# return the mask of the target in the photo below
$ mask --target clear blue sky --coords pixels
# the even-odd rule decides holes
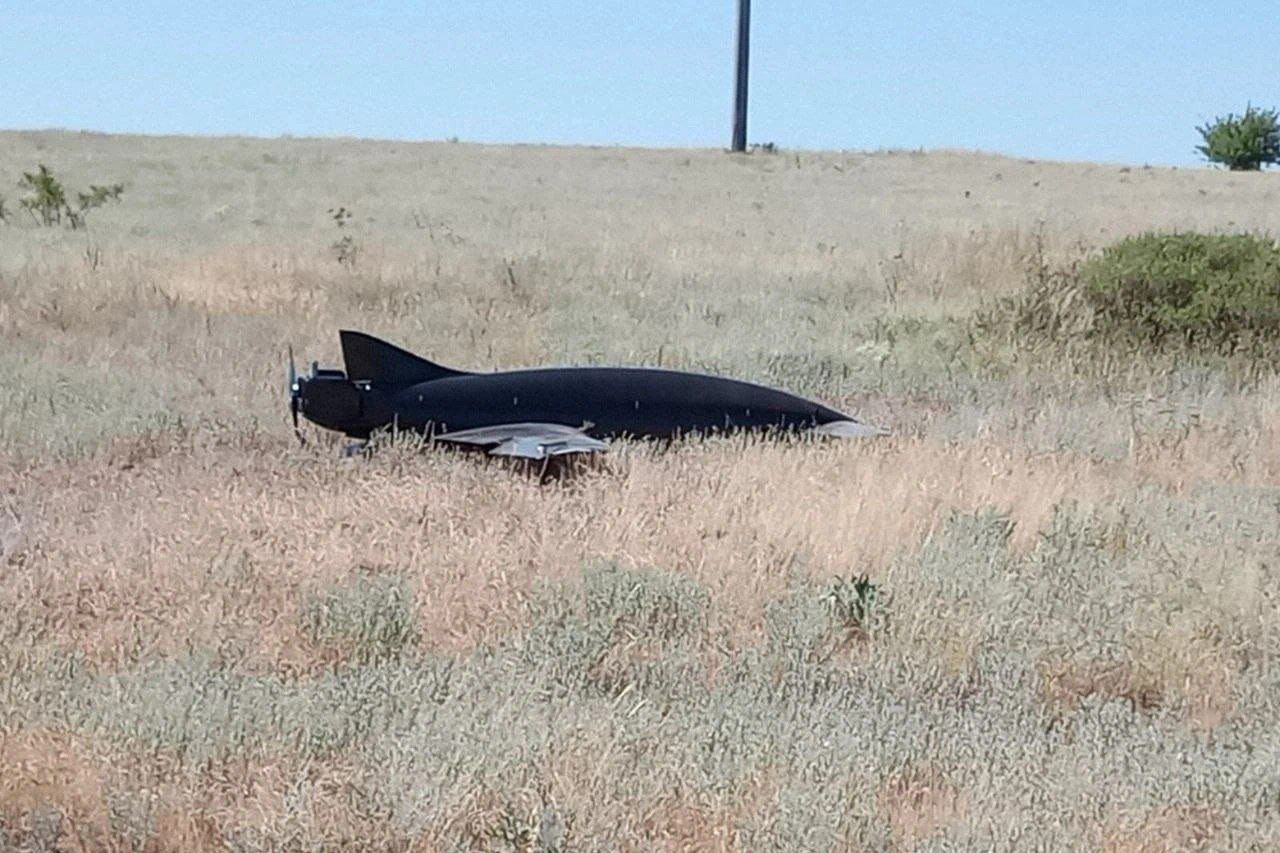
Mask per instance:
[[[0,10],[0,128],[56,127],[146,133],[341,135],[417,139],[724,147],[729,140],[735,0],[563,0],[556,2],[469,0],[402,2],[131,2],[127,0],[6,0]],[[754,0],[750,140],[804,148],[977,148],[1033,157],[1167,164],[1197,163],[1195,124],[1252,103],[1280,107],[1280,14],[1273,2],[1195,3],[1161,2],[869,2]]]

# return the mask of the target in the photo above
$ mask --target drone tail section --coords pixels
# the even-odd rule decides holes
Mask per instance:
[[[349,330],[341,330],[340,336],[346,368],[347,378],[353,381],[367,381],[390,387],[405,387],[434,380],[467,374],[435,363],[367,334]]]

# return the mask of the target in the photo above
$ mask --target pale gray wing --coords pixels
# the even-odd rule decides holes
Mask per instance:
[[[489,451],[490,455],[497,455],[539,459],[570,454],[603,452],[608,449],[605,443],[584,434],[548,440],[530,436],[513,439],[503,442]]]
[[[888,435],[889,429],[864,423],[852,419],[835,421],[814,428],[815,433],[826,436],[846,438],[853,438],[874,437]]]
[[[541,460],[549,457],[569,454],[602,452],[608,449],[604,442],[589,436],[581,429],[553,423],[526,422],[482,427],[446,433],[435,436],[435,440],[491,448],[488,454]]]

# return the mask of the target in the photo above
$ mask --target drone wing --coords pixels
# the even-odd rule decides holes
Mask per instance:
[[[436,435],[434,440],[489,448],[488,454],[540,460],[569,454],[602,452],[607,450],[606,443],[588,435],[581,429],[553,423],[527,422],[481,427]]]

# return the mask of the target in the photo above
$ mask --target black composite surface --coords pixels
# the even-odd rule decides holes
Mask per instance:
[[[396,396],[394,405],[404,427],[422,429],[430,425],[443,432],[507,423],[540,422],[579,427],[598,439],[623,436],[663,438],[691,432],[766,428],[799,429],[847,419],[847,415],[790,393],[742,381],[662,369],[581,367],[577,368],[547,368],[449,377],[411,386]]]
[[[519,435],[487,431],[496,441],[537,439],[540,423],[549,443],[565,439],[555,428],[567,427],[595,440],[619,437],[668,438],[688,434],[743,430],[800,430],[831,425],[849,435],[874,434],[875,430],[827,406],[778,389],[729,378],[657,368],[611,367],[534,368],[482,374],[443,367],[364,333],[344,330],[341,335],[346,371],[313,369],[309,376],[299,378],[290,367],[291,405],[296,423],[299,414],[321,426],[361,439],[388,427],[438,435],[523,424]]]

